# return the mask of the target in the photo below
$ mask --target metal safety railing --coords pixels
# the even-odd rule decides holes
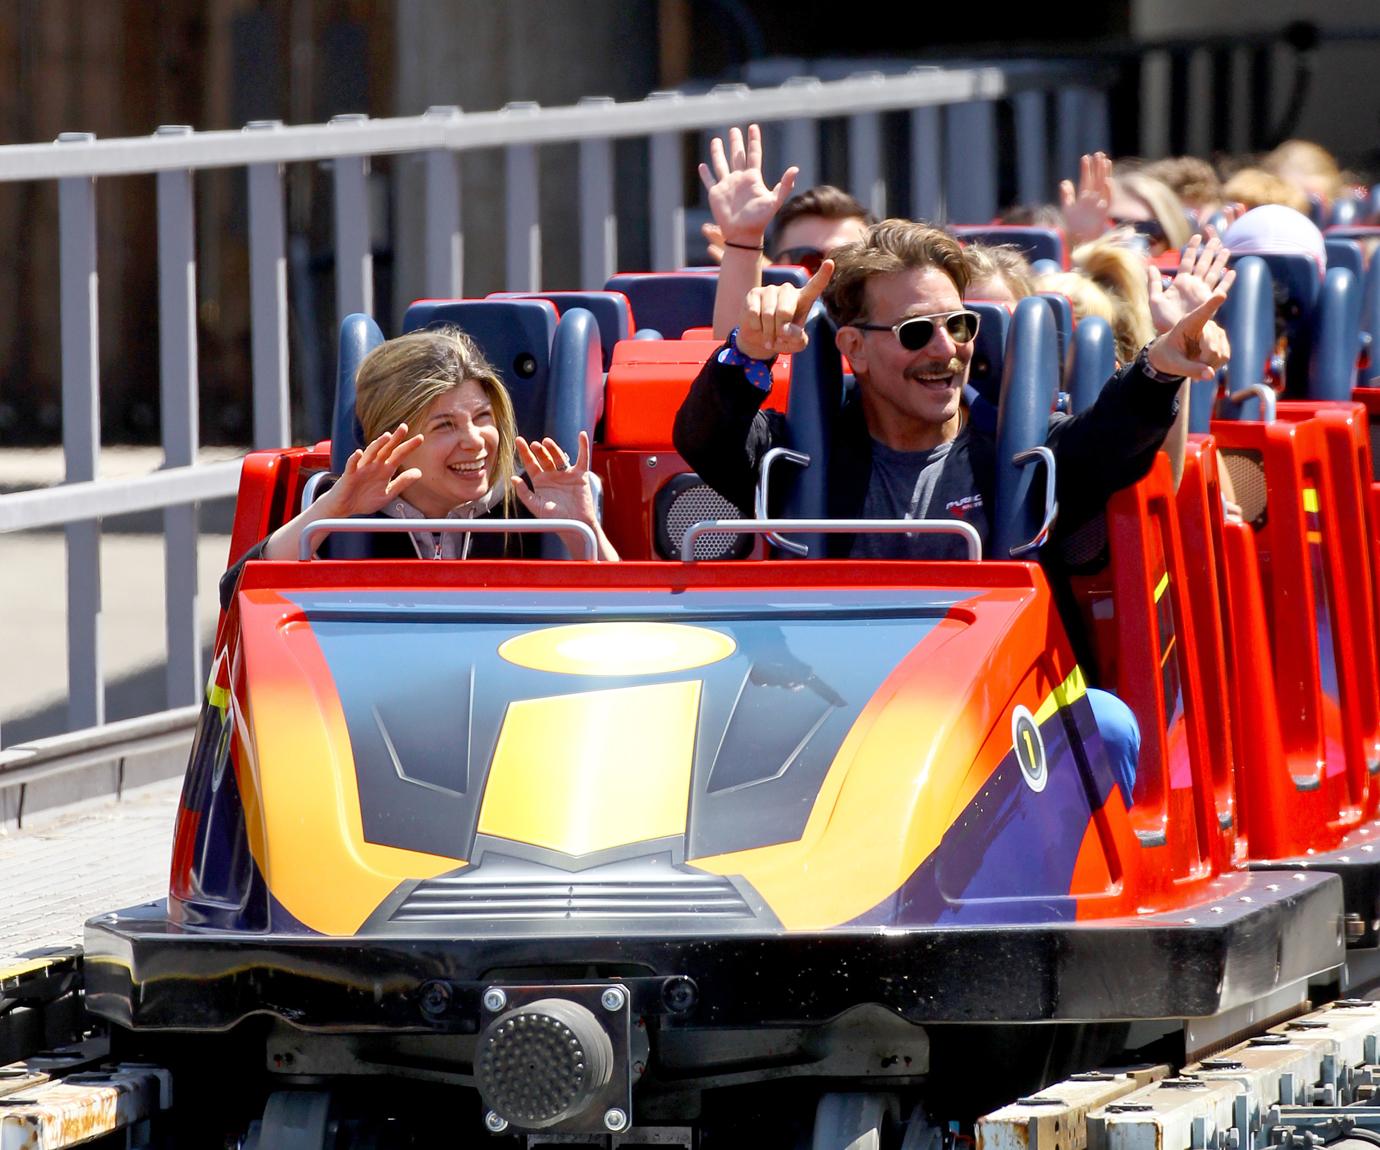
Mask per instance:
[[[0,533],[58,527],[66,530],[69,727],[96,727],[104,722],[100,563],[101,517],[160,509],[165,537],[167,708],[194,704],[200,692],[202,639],[197,624],[197,503],[235,493],[237,464],[198,465],[198,372],[194,173],[208,169],[243,168],[247,194],[254,447],[283,446],[290,439],[285,165],[328,163],[334,210],[336,316],[375,310],[366,184],[371,156],[420,153],[426,167],[422,217],[398,225],[420,228],[426,254],[415,296],[452,297],[463,295],[460,154],[475,149],[502,149],[506,174],[504,214],[507,288],[542,288],[537,154],[542,145],[578,144],[579,268],[584,287],[599,288],[618,267],[613,145],[616,139],[645,138],[649,180],[650,251],[654,269],[684,264],[686,191],[695,186],[684,135],[752,120],[780,126],[783,156],[802,167],[801,187],[818,178],[822,120],[844,121],[851,186],[875,212],[982,223],[996,212],[999,198],[998,109],[1005,101],[1015,128],[1015,191],[1030,202],[1049,199],[1057,175],[1075,171],[1080,153],[1108,145],[1107,81],[1084,62],[1021,63],[1005,67],[919,68],[895,76],[869,73],[834,81],[798,77],[773,88],[724,87],[699,96],[661,92],[634,104],[593,97],[560,109],[524,104],[478,115],[437,107],[418,117],[377,120],[345,115],[325,125],[292,126],[256,121],[240,131],[195,132],[182,126],[164,126],[148,138],[99,140],[82,133],[64,134],[55,144],[0,147],[0,182],[58,182],[62,427],[66,482],[63,487],[0,495]],[[96,186],[99,179],[156,173],[162,471],[139,479],[100,481]],[[888,189],[883,117],[900,113],[908,119],[907,203]]]

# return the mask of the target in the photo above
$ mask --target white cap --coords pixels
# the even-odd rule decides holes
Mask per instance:
[[[1324,238],[1317,226],[1303,214],[1284,205],[1270,204],[1257,207],[1247,212],[1231,225],[1222,236],[1222,242],[1234,255],[1265,254],[1302,254],[1311,257],[1317,265],[1320,277],[1325,274],[1327,264]]]

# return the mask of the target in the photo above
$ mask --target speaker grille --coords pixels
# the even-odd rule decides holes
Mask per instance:
[[[681,544],[687,529],[695,523],[707,520],[735,520],[743,518],[739,508],[704,483],[693,473],[683,473],[667,483],[658,494],[657,550],[665,559],[679,559]],[[695,560],[741,559],[752,550],[755,537],[748,535],[711,534],[700,537],[694,545]]]

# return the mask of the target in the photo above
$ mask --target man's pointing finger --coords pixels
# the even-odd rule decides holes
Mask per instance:
[[[800,292],[794,314],[795,322],[803,322],[829,282],[835,266],[833,260],[825,259]]]

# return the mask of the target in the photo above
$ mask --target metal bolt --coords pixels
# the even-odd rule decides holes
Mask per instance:
[[[486,1128],[491,1132],[496,1134],[501,1133],[506,1130],[509,1124],[507,1120],[494,1111],[491,1110],[486,1113],[484,1120]]]
[[[657,455],[652,455],[647,457],[646,462],[646,466],[649,468],[657,468],[659,460]]]
[[[662,988],[662,999],[668,1010],[678,1014],[687,1013],[695,1006],[698,996],[698,989],[693,980],[685,976],[673,976],[664,982]]]
[[[1354,940],[1362,938],[1366,932],[1366,925],[1358,913],[1350,913],[1345,916],[1345,931],[1348,938]]]
[[[624,1110],[617,1108],[611,1108],[604,1114],[604,1123],[606,1128],[614,1133],[624,1130],[628,1125],[628,1116]]]
[[[622,988],[617,986],[605,989],[601,996],[601,1002],[605,1009],[611,1012],[615,1012],[622,1009],[626,1001],[626,995]]]
[[[485,1009],[495,1013],[503,1010],[507,1004],[507,994],[500,988],[492,987],[486,989],[482,997],[482,1002]]]
[[[435,1017],[445,1013],[451,1002],[451,988],[445,983],[434,979],[423,984],[420,989],[419,1002],[420,1008],[425,1015]]]

